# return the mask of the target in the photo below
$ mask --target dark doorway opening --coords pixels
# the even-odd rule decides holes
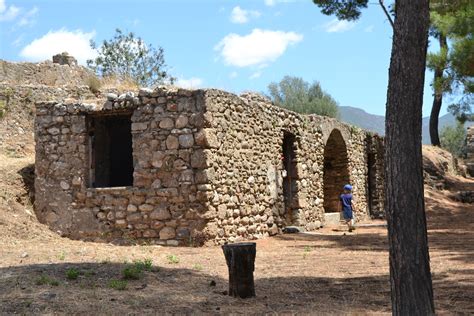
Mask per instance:
[[[133,167],[132,144],[131,121],[131,114],[121,114],[121,115],[89,117],[89,142],[90,164],[90,187],[108,187],[129,186],[133,186]]]
[[[331,133],[327,141],[324,151],[324,173],[323,177],[324,193],[324,208],[326,213],[333,213],[340,212],[340,204],[339,197],[345,184],[349,183],[348,158],[346,144],[339,130],[334,129]]]
[[[368,157],[368,202],[369,214],[374,217],[375,209],[375,204],[376,196],[375,198],[376,190],[376,163],[375,154],[369,152]]]
[[[285,215],[290,225],[293,221],[293,209],[296,205],[295,201],[297,196],[297,186],[296,181],[298,176],[297,171],[296,148],[296,138],[294,134],[288,132],[284,132],[283,139],[283,161],[285,173],[286,173],[283,179],[283,191],[284,199]]]

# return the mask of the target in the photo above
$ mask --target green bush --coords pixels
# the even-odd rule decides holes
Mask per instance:
[[[134,265],[128,265],[122,272],[122,274],[124,279],[133,280],[137,280],[141,278],[143,270],[138,266]]]
[[[464,124],[457,122],[456,126],[445,126],[442,130],[440,134],[441,147],[452,153],[454,156],[459,157],[463,155],[464,150],[465,146],[466,134],[466,130]]]
[[[109,287],[114,289],[117,290],[124,290],[126,289],[128,284],[127,281],[123,280],[111,280],[109,283]]]
[[[79,275],[79,271],[78,270],[74,268],[71,268],[66,271],[66,275],[67,279],[71,280],[75,280],[77,279]]]

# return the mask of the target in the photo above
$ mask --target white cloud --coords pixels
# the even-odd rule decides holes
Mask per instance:
[[[242,9],[238,6],[237,6],[232,9],[232,10],[230,19],[232,23],[242,24],[247,23],[250,19],[251,18],[257,18],[261,15],[259,11],[247,10]]]
[[[23,15],[18,23],[19,26],[23,26],[32,25],[35,23],[35,18],[39,10],[36,6],[34,7]]]
[[[262,72],[260,71],[258,71],[254,73],[248,78],[251,79],[255,79],[259,78],[262,74]]]
[[[287,32],[255,29],[249,34],[243,36],[233,33],[227,35],[213,48],[220,53],[226,64],[241,67],[266,64],[274,61],[282,55],[290,45],[294,45],[303,39],[303,35],[293,32]]]
[[[369,26],[364,29],[364,32],[370,32],[368,33],[373,32],[374,26],[372,25]]]
[[[235,71],[234,71],[229,74],[229,78],[232,79],[236,78],[238,75],[239,74]]]
[[[349,30],[355,27],[356,23],[357,22],[351,22],[343,20],[334,19],[324,25],[325,30],[329,33],[340,32],[344,32]]]
[[[13,5],[8,6],[6,5],[4,0],[0,0],[0,22],[7,21],[11,21],[15,19],[19,14],[21,10],[20,8]]]
[[[90,47],[90,41],[95,35],[95,31],[90,32],[88,33],[81,30],[69,31],[64,28],[56,31],[50,31],[42,37],[35,39],[21,50],[20,55],[28,60],[35,61],[40,61],[50,59],[53,55],[64,52],[67,52],[76,58],[80,64],[85,64],[87,59],[94,58],[98,53]]]
[[[203,81],[201,78],[193,77],[192,78],[186,79],[182,78],[177,80],[176,85],[180,87],[189,89],[194,88],[198,88],[203,85]]]
[[[296,0],[264,0],[265,5],[268,6],[274,6],[278,3],[289,3],[298,1]]]
[[[22,34],[16,38],[12,43],[12,46],[16,47],[20,46],[20,45],[23,41],[24,35]]]

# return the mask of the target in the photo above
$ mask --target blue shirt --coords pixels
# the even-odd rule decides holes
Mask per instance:
[[[342,204],[342,206],[344,218],[352,218],[352,198],[353,198],[352,194],[341,194],[340,196],[340,200]]]

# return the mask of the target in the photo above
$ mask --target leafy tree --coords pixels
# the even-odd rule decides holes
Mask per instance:
[[[465,127],[463,123],[457,122],[455,126],[445,126],[442,130],[440,134],[441,142],[441,147],[452,153],[455,156],[459,157],[463,154],[466,136],[466,131]]]
[[[330,95],[321,88],[319,82],[315,81],[311,84],[310,84],[299,77],[285,76],[279,83],[271,82],[268,87],[270,97],[275,104],[279,106],[299,113],[310,114],[314,114],[331,117],[338,117],[338,104]]]
[[[159,47],[156,49],[150,44],[146,44],[142,39],[131,32],[127,34],[123,33],[120,29],[116,29],[116,32],[112,39],[104,40],[101,46],[97,47],[96,43],[91,41],[91,48],[98,50],[98,55],[95,59],[87,61],[88,66],[98,74],[103,77],[117,77],[121,80],[131,80],[141,86],[152,86],[165,83],[173,83],[175,79],[167,73],[167,67],[165,63],[163,48]]]
[[[392,314],[397,315],[434,315],[433,293],[429,259],[423,185],[421,139],[422,105],[429,23],[429,0],[396,0],[394,10],[393,40],[389,74],[389,79],[386,112],[385,165],[385,207],[388,224],[390,275],[392,299]],[[351,0],[344,1],[330,0],[314,0],[314,3],[324,9],[329,2],[341,6],[335,10],[341,13],[338,18],[344,18],[344,12],[355,8],[364,8],[363,1]],[[347,19],[353,19],[354,15],[349,14]],[[354,17],[359,18],[360,13]]]
[[[473,77],[474,53],[474,2],[465,0],[448,1],[442,0],[431,0],[431,35],[438,41],[440,48],[438,52],[428,54],[428,68],[434,71],[433,88],[434,96],[430,120],[430,135],[432,144],[436,146],[440,145],[438,130],[438,119],[444,95],[461,96],[457,102],[449,106],[448,110],[456,116],[461,121],[470,120],[470,105],[473,101],[474,85]]]

